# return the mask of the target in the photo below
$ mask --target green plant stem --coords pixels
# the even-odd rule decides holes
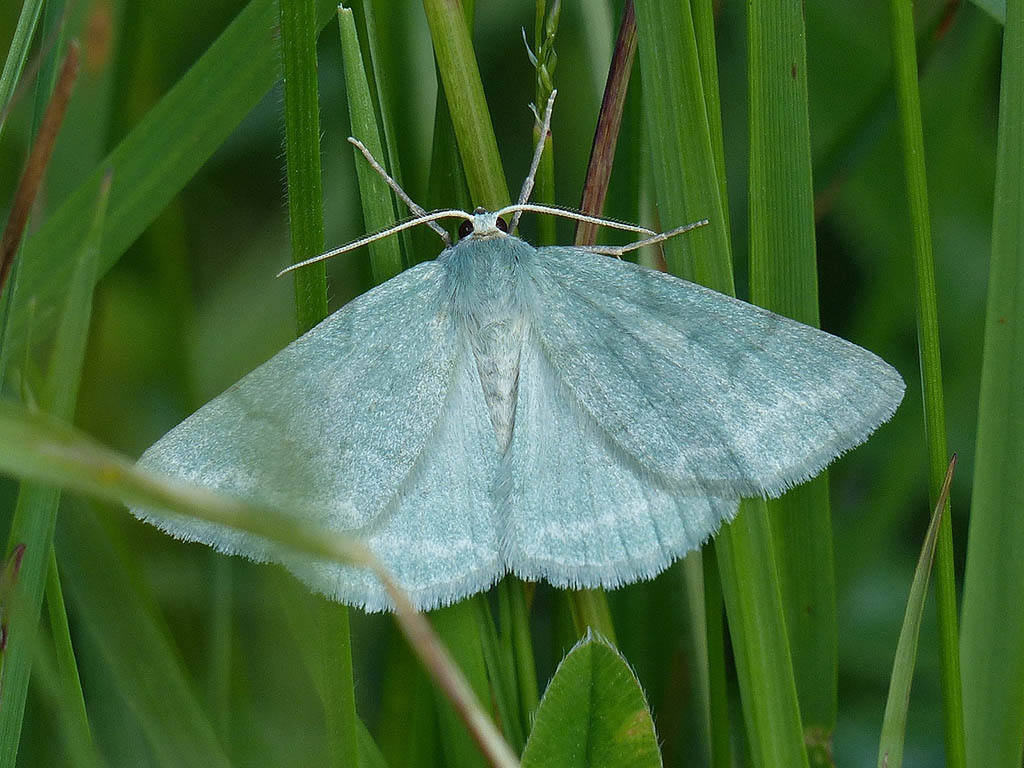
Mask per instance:
[[[918,337],[921,368],[929,475],[929,496],[933,505],[937,501],[945,474],[948,455],[946,436],[938,324],[922,125],[913,16],[910,0],[890,0],[895,80],[900,121],[914,255]],[[940,654],[940,681],[942,690],[946,759],[949,768],[962,768],[965,764],[964,727],[958,640],[958,617],[949,501],[943,513],[937,551],[936,596]]]
[[[525,593],[526,585],[517,579],[512,579],[509,585],[512,643],[519,694],[520,713],[523,722],[528,728],[539,701],[536,669],[529,620],[529,615]]]

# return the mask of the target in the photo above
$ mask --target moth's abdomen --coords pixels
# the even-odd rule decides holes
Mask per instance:
[[[472,346],[484,396],[497,437],[500,450],[504,453],[509,445],[513,432],[519,381],[520,361],[525,322],[521,313],[490,319],[476,328],[472,335]]]
[[[526,319],[520,287],[522,261],[536,252],[531,246],[515,237],[499,237],[479,240],[470,239],[462,240],[437,259],[448,266],[453,313],[467,335],[474,356],[482,390],[500,450],[504,452],[510,443],[514,426],[519,380],[520,357],[525,335]]]

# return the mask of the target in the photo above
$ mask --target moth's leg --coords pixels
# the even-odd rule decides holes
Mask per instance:
[[[380,175],[416,218],[425,217],[428,213],[412,199],[388,173],[361,141],[353,137],[349,137],[348,141],[359,149],[371,167]],[[441,237],[446,245],[451,245],[451,240],[447,231],[434,221],[426,221],[427,225]]]
[[[708,225],[709,221],[705,219],[669,230],[663,233],[659,233],[623,246],[605,246],[599,245],[587,246],[587,250],[621,258],[623,254],[647,246],[663,242],[680,234]]]

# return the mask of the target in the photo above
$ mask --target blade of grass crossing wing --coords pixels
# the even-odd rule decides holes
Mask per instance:
[[[934,270],[923,135],[913,14],[910,0],[890,0],[895,80],[913,244],[917,306],[918,343],[921,366],[929,476],[929,494],[933,504],[939,495],[948,457]],[[958,616],[954,567],[951,515],[947,499],[937,546],[936,602],[938,617],[940,667],[946,759],[950,768],[962,768],[965,764],[964,727],[958,640]]]
[[[383,157],[382,145],[359,45],[352,11],[339,6],[338,17],[351,128],[354,136],[362,141],[379,162]],[[364,224],[367,232],[375,232],[388,226],[397,220],[391,191],[384,180],[369,166],[357,149],[353,148],[362,204]],[[369,245],[371,266],[374,283],[379,284],[401,272],[403,261],[398,239],[386,238]]]
[[[54,484],[128,506],[164,510],[252,533],[307,556],[370,569],[384,585],[396,606],[396,620],[404,636],[447,699],[455,704],[459,714],[478,745],[494,766],[513,768],[517,761],[481,706],[479,698],[424,616],[416,612],[411,603],[369,551],[352,538],[301,522],[301,515],[251,505],[200,487],[185,484],[140,470],[133,460],[105,448],[59,420],[0,400],[0,471],[42,483]],[[483,668],[472,658],[474,668]]]
[[[1003,45],[997,147],[994,213],[971,515],[964,580],[961,648],[967,761],[970,768],[1015,768],[1021,764],[1024,747],[1024,622],[1024,604],[1015,585],[1024,583],[1024,458],[1024,273],[1024,95],[1024,2],[1007,0]]]
[[[808,113],[805,35],[802,0],[773,0],[748,6],[749,217],[750,298],[753,303],[813,326],[819,327],[813,191]],[[822,474],[768,503],[787,630],[811,766],[831,764],[830,746],[837,710],[837,642],[834,562],[827,474]]]
[[[49,564],[60,493],[55,487],[25,481],[20,489],[9,536],[7,551],[22,543],[25,548],[16,588],[19,611],[12,617],[3,662],[2,696],[0,710],[0,766],[15,766],[35,642],[35,635]],[[100,189],[91,220],[89,236],[75,258],[65,307],[62,313],[49,368],[39,400],[43,410],[65,420],[73,418],[92,307],[92,295],[110,188],[109,173]]]
[[[902,627],[895,655],[879,747],[878,768],[901,768],[902,756],[910,692],[916,658],[917,646],[927,593],[928,583],[937,542],[940,523],[946,503],[956,463],[956,454],[949,463],[943,485],[928,528],[913,578]]]

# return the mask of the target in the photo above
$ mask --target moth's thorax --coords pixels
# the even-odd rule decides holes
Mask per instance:
[[[501,452],[505,452],[511,440],[514,424],[519,379],[520,357],[526,326],[522,300],[521,262],[534,253],[534,248],[521,240],[501,233],[482,237],[474,235],[461,241],[441,255],[438,260],[448,264],[451,289],[452,311],[460,328],[466,333],[475,358],[482,389]]]

